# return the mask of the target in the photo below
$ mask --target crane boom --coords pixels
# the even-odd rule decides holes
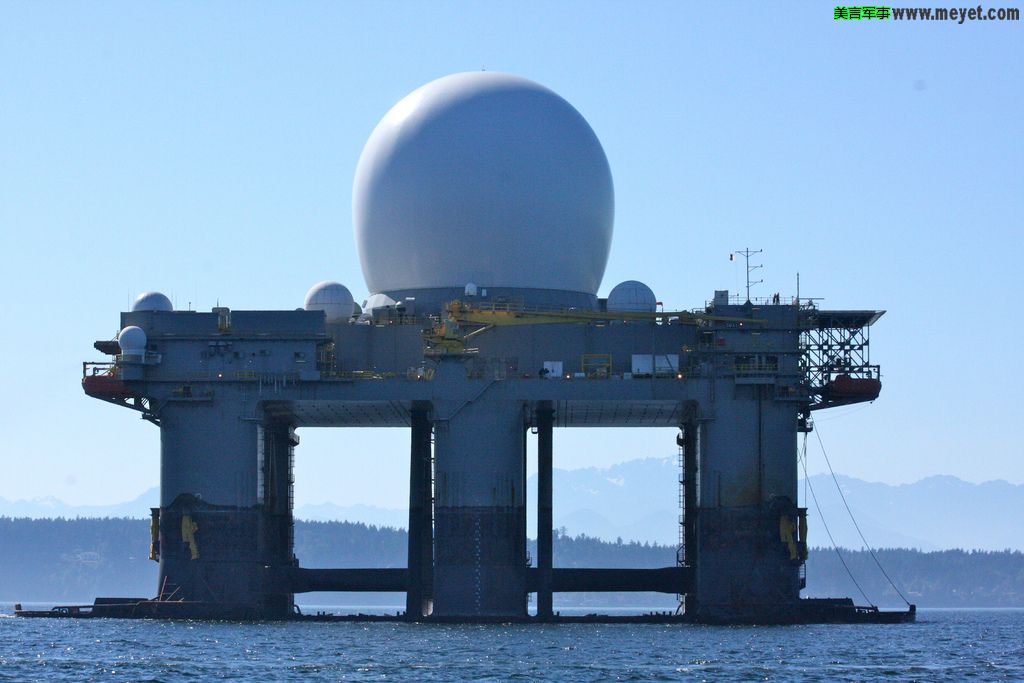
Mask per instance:
[[[711,315],[686,311],[653,312],[635,311],[603,311],[579,309],[550,309],[530,308],[515,304],[473,304],[456,300],[445,305],[445,318],[432,329],[424,332],[428,355],[441,355],[473,353],[477,350],[466,348],[467,341],[497,326],[511,326],[549,324],[582,324],[615,321],[643,321],[699,325],[715,322],[732,322],[740,324],[762,324],[766,322],[760,319]]]
[[[603,311],[579,309],[533,309],[513,304],[470,304],[456,299],[445,306],[447,317],[455,322],[485,325],[514,325],[583,323],[609,321],[643,321],[666,322],[671,321],[681,324],[701,324],[705,322],[729,322],[763,324],[765,320],[737,317],[717,316],[687,311]]]

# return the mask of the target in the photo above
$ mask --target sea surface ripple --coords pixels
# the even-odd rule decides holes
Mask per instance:
[[[0,604],[0,681],[293,681],[403,680],[426,681],[494,680],[623,681],[728,680],[817,681],[894,679],[915,681],[1024,680],[1024,610],[921,610],[916,625],[733,627],[642,625],[412,625],[393,623],[248,623],[90,619],[76,620],[12,618],[12,606]]]

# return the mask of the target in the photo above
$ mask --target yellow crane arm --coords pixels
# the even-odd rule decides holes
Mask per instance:
[[[472,353],[476,349],[467,349],[465,342],[497,326],[552,324],[584,324],[592,322],[621,321],[672,321],[682,324],[698,325],[708,322],[732,322],[742,324],[764,324],[765,320],[749,318],[708,315],[686,311],[659,312],[601,311],[568,309],[556,310],[533,309],[512,304],[471,304],[456,300],[445,305],[445,318],[432,329],[423,333],[429,355],[439,355]],[[480,326],[476,329],[469,330],[462,326]]]
[[[764,324],[764,320],[734,317],[708,315],[686,311],[656,312],[621,311],[565,310],[546,310],[499,304],[485,305],[473,305],[457,300],[446,305],[447,319],[460,323],[501,326],[518,325],[582,323],[615,320],[656,321],[674,320],[683,324],[699,324],[706,321],[731,322],[754,324]]]

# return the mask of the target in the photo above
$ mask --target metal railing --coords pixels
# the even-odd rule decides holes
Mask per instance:
[[[91,362],[87,361],[82,363],[83,369],[83,378],[91,376],[98,376],[119,377],[118,368],[114,362]]]
[[[805,299],[798,299],[794,296],[783,296],[780,294],[777,300],[774,295],[765,297],[751,297],[749,300],[750,304],[756,306],[804,306],[812,302]],[[727,305],[744,305],[748,301],[746,295],[742,293],[730,293],[727,300]],[[704,307],[709,307],[716,304],[716,300],[707,300]]]

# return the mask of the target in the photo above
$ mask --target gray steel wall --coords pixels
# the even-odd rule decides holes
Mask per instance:
[[[507,400],[503,385],[497,383],[470,402],[438,400],[434,403],[435,427],[435,562],[434,613],[440,616],[514,616],[526,614],[526,573],[525,426],[522,403]]]

